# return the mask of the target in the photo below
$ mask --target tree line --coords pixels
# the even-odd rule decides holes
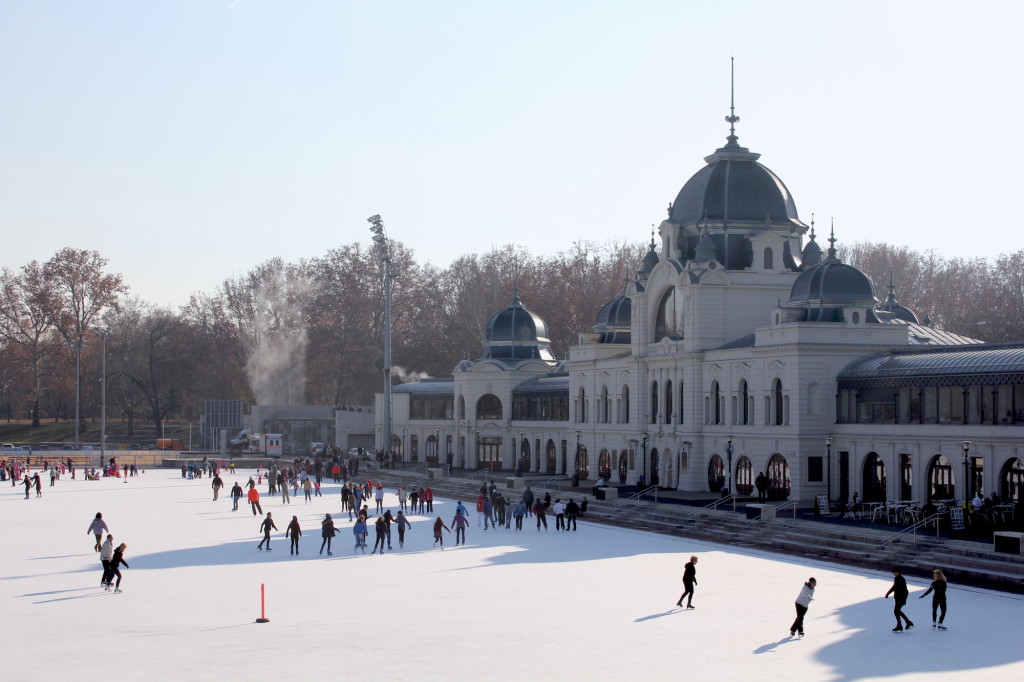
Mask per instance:
[[[94,251],[65,248],[43,263],[36,261],[0,273],[0,415],[7,419],[74,421],[76,377],[80,377],[81,417],[98,420],[101,408],[101,370],[105,348],[108,419],[152,423],[159,433],[164,420],[198,421],[206,399],[239,399],[251,404],[367,405],[382,386],[384,311],[383,265],[370,248],[355,242],[329,251],[323,256],[291,263],[273,257],[243,275],[225,280],[211,293],[195,293],[176,311],[134,297],[120,275],[107,272],[107,260]],[[579,241],[566,251],[541,257],[511,244],[487,253],[459,256],[447,268],[419,262],[401,243],[393,243],[392,258],[400,275],[394,282],[392,351],[397,383],[409,376],[448,377],[459,360],[478,357],[484,328],[491,317],[510,302],[516,287],[524,305],[544,318],[556,357],[564,358],[580,332],[589,332],[602,305],[621,293],[649,247],[641,243],[594,243]],[[866,273],[883,301],[892,278],[898,300],[941,329],[993,342],[1021,340],[1024,308],[1024,251],[988,259],[950,258],[881,243],[855,243],[839,255]]]

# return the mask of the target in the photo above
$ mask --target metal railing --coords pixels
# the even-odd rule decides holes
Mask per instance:
[[[925,526],[934,521],[936,533],[936,538],[940,537],[940,531],[939,520],[945,515],[941,513],[936,513],[925,518],[892,535],[880,543],[879,547],[884,550],[888,544],[890,550],[894,549],[893,544],[910,534],[913,539],[913,544],[916,548],[917,532],[917,528]]]
[[[792,508],[793,514],[793,518],[797,519],[797,508],[798,502],[793,500],[778,506],[768,505],[764,505],[771,508],[771,513],[767,515],[763,513],[756,518],[746,520],[744,523],[745,526],[750,527],[764,523],[768,523],[777,519],[782,511]]]
[[[561,491],[561,484],[568,480],[565,476],[560,475],[558,476],[554,476],[537,483],[533,484],[529,487],[537,489],[547,489],[553,486],[556,491]]]
[[[685,521],[696,523],[700,516],[705,515],[718,510],[719,506],[728,503],[735,505],[735,495],[730,494],[695,510],[684,517]]]
[[[624,506],[629,503],[634,502],[642,502],[641,497],[653,489],[654,493],[654,499],[653,501],[656,505],[658,501],[658,486],[654,485],[651,485],[629,496],[617,499],[617,501],[612,505],[615,507]]]

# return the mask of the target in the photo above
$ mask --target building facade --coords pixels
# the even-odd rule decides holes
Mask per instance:
[[[561,361],[552,356],[541,316],[523,306],[518,295],[488,323],[479,359],[459,363],[451,378],[396,386],[393,390],[393,431],[389,447],[407,461],[447,463],[457,467],[608,479],[612,484],[649,484],[693,491],[750,493],[759,474],[766,476],[770,498],[807,500],[824,493],[835,499],[902,500],[949,499],[979,492],[1017,499],[1024,474],[1020,445],[1024,430],[1024,344],[989,345],[927,326],[896,300],[894,286],[880,302],[865,274],[837,258],[834,233],[823,250],[813,228],[801,221],[789,188],[730,132],[725,145],[711,154],[678,193],[639,267],[620,295],[596,312],[595,323]],[[386,445],[378,422],[377,446]]]

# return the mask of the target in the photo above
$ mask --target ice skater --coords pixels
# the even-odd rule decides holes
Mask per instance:
[[[812,576],[802,587],[795,601],[796,617],[790,629],[790,636],[798,635],[804,637],[804,617],[808,609],[810,603],[814,598],[814,590],[816,586],[816,580]]]
[[[400,548],[404,547],[405,529],[411,528],[411,524],[408,520],[403,511],[399,510],[395,520],[397,527]]]
[[[100,551],[102,542],[103,533],[109,531],[107,525],[102,518],[102,513],[97,512],[87,531],[87,534],[91,533],[95,535],[94,551]]]
[[[331,546],[332,539],[337,532],[331,515],[328,512],[322,522],[322,542],[320,550],[320,554],[322,555],[326,545],[328,557],[332,555]]]
[[[114,549],[113,542],[113,537],[111,533],[103,543],[100,550],[100,557],[103,570],[101,578],[101,585],[107,590],[109,590],[110,576],[110,562],[113,556]]]
[[[947,628],[943,624],[947,609],[946,600],[947,580],[941,570],[935,569],[933,572],[933,581],[927,591],[918,598],[922,599],[932,593],[932,627],[944,630]],[[938,612],[938,619],[936,622],[936,616]]]
[[[252,508],[253,515],[262,514],[262,509],[260,503],[260,495],[256,487],[250,487],[248,494],[248,500]]]
[[[377,553],[379,548],[379,553],[383,554],[387,532],[387,521],[383,516],[379,516],[375,523],[375,543],[374,547],[371,551],[371,554]]]
[[[469,525],[468,518],[457,509],[451,525],[455,528],[456,538],[456,547],[460,544],[465,544],[466,540],[466,529]]]
[[[110,583],[116,575],[117,579],[113,591],[116,593],[121,593],[120,584],[122,577],[119,566],[123,564],[126,568],[130,568],[123,556],[126,549],[126,543],[121,543],[113,552],[110,562],[108,581],[105,590],[110,591]]]
[[[232,511],[237,511],[238,509],[240,497],[243,495],[243,490],[236,480],[231,491],[231,495],[233,503],[233,507]]]
[[[697,556],[691,556],[689,562],[684,565],[684,572],[682,580],[684,584],[684,592],[680,597],[676,605],[682,607],[683,598],[687,599],[686,609],[692,609],[696,608],[692,604],[692,599],[697,581],[695,576],[696,572]]]
[[[263,544],[266,543],[266,548],[269,552],[271,550],[270,543],[270,539],[271,529],[278,530],[272,518],[272,512],[267,512],[266,516],[260,526],[260,530],[265,534],[263,538],[258,545],[258,549],[263,550]]]
[[[443,535],[442,530],[446,530],[450,533],[450,529],[444,523],[442,517],[437,517],[433,525],[434,535],[434,546],[437,546],[440,542],[440,547],[443,551]]]
[[[906,581],[898,567],[893,567],[892,572],[894,579],[893,584],[884,596],[887,598],[893,593],[894,601],[894,614],[896,621],[896,625],[892,631],[895,632],[900,632],[914,628],[914,623],[903,613],[902,609],[905,605],[909,594]],[[903,621],[907,624],[904,629]]]
[[[286,530],[286,539],[290,537],[290,555],[299,555],[299,539],[302,534],[301,528],[296,516],[293,515],[293,517]]]
[[[357,517],[357,518],[353,527],[353,532],[355,539],[355,547],[354,552],[361,550],[365,555],[367,528],[365,518],[361,515]]]

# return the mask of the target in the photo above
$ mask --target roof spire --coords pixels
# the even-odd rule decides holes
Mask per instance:
[[[830,237],[828,241],[830,245],[827,252],[828,256],[828,260],[833,261],[838,261],[837,252],[834,246],[836,240],[834,234],[834,216],[831,219],[831,232]]]
[[[730,123],[730,134],[727,138],[729,145],[736,145],[738,139],[735,133],[735,124],[740,121],[740,117],[735,115],[735,108],[734,85],[735,81],[734,74],[734,57],[730,57],[730,115],[725,117],[725,121]]]
[[[650,247],[650,250],[653,251],[655,250],[655,226],[652,224]]]

